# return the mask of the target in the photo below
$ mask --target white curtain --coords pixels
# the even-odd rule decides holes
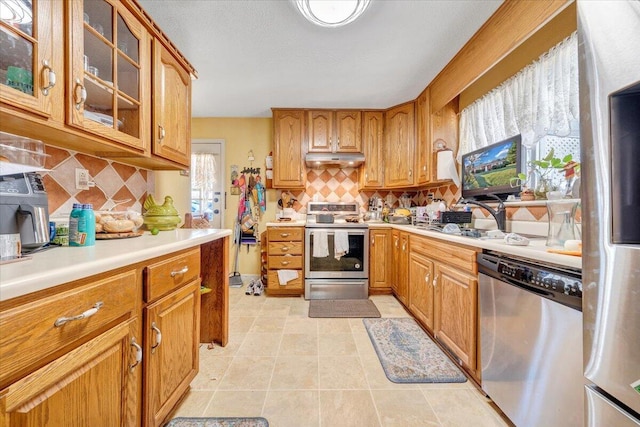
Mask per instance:
[[[571,121],[579,117],[577,34],[574,33],[502,84],[463,110],[460,117],[460,148],[458,152],[458,160],[464,154],[521,133],[523,145],[531,149],[544,135],[568,136],[571,131]]]
[[[191,184],[193,190],[200,190],[202,201],[201,209],[204,211],[207,207],[213,205],[213,195],[214,185],[216,182],[216,164],[215,155],[212,153],[194,153],[192,156],[192,172]]]

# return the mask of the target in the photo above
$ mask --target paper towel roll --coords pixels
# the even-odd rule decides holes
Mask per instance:
[[[460,178],[458,174],[456,165],[453,154],[453,151],[449,150],[445,150],[437,152],[437,180],[444,180],[451,179],[456,186],[460,187]]]

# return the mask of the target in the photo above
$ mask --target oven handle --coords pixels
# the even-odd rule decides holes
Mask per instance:
[[[307,229],[307,234],[312,236],[314,231],[320,231],[325,232],[329,235],[334,235],[336,230],[347,231],[351,235],[359,235],[366,236],[368,230],[366,229],[339,228],[314,228],[312,229]]]

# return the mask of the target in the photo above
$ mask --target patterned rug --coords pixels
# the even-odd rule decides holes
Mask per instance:
[[[418,325],[413,318],[383,318],[379,319],[363,319],[364,324],[388,379],[396,383],[443,383],[466,382],[466,377]]]
[[[310,300],[308,318],[378,318],[381,316],[379,311],[373,302],[368,299],[340,299],[336,300]]]
[[[268,421],[264,418],[260,417],[251,418],[247,417],[216,417],[214,418],[175,418],[165,425],[165,427],[268,427],[269,425]]]

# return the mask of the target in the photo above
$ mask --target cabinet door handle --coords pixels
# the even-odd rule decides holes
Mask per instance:
[[[428,283],[430,282],[430,274],[427,274],[425,277],[425,282]]]
[[[434,288],[438,287],[437,286],[437,282],[439,277],[439,274],[436,274],[432,283]]]
[[[337,146],[339,149],[340,145],[340,137],[338,137],[337,140]]]
[[[49,90],[55,86],[56,82],[56,74],[50,66],[47,60],[43,60],[43,79],[46,75],[48,78],[48,85],[41,89],[43,95],[48,96]]]
[[[76,79],[76,86],[74,90],[74,96],[76,97],[75,108],[79,111],[82,107],[87,98],[87,92],[85,87],[84,87],[79,79]]]
[[[134,347],[136,351],[135,356],[135,363],[131,365],[130,366],[130,371],[133,372],[136,366],[142,361],[143,355],[142,347],[137,343],[135,337],[133,337],[132,336],[130,345]]]
[[[402,248],[403,251],[406,251],[406,243],[403,243]]]
[[[159,142],[163,142],[162,141],[165,137],[165,130],[163,126],[162,125],[158,125],[158,136]]]
[[[374,246],[375,242],[374,238],[372,236],[371,241],[371,245]]]
[[[60,327],[67,323],[67,322],[84,319],[92,316],[97,313],[99,309],[103,307],[103,302],[97,302],[93,307],[89,309],[78,315],[69,317],[61,317],[57,319],[54,323],[54,327]]]
[[[412,173],[413,173],[411,168],[409,171],[409,177],[412,177]]]
[[[281,233],[280,236],[284,238],[285,237],[287,237],[291,234],[287,233]]]
[[[397,239],[395,242],[395,247],[398,248],[399,247],[399,243]]]
[[[285,252],[289,250],[289,247],[285,246],[282,246],[281,249],[281,251]]]
[[[151,328],[155,333],[156,337],[155,344],[151,346],[151,352],[154,353],[157,347],[161,344],[162,338],[162,334],[160,330],[157,326],[155,322],[152,322]]]
[[[177,276],[178,275],[186,274],[189,270],[188,266],[186,266],[181,269],[182,270],[177,270],[171,271],[170,276],[173,277]]]
[[[423,167],[423,171],[427,171],[427,167],[425,164]]]

